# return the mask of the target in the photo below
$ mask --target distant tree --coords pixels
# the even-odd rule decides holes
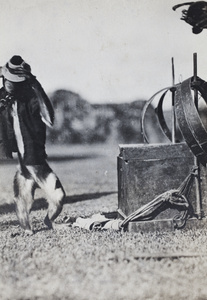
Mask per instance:
[[[58,90],[50,96],[55,110],[55,123],[53,128],[48,131],[48,140],[53,143],[104,143],[108,142],[127,143],[143,143],[143,138],[141,132],[140,121],[145,101],[139,100],[130,103],[116,104],[92,104],[81,98],[78,94],[65,90]],[[150,107],[146,116],[146,129],[152,142],[161,142],[162,140],[154,109]]]

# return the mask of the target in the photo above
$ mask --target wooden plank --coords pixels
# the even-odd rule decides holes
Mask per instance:
[[[148,260],[154,259],[155,260],[170,259],[172,260],[182,258],[187,258],[202,257],[206,257],[207,255],[207,253],[184,253],[180,252],[178,253],[158,253],[152,254],[138,253],[135,257],[134,255],[134,259],[139,260],[139,259]]]
[[[185,143],[180,144],[144,145],[122,145],[120,155],[118,158],[118,208],[122,210],[125,215],[129,215],[142,206],[148,203],[154,199],[159,195],[171,189],[178,189],[181,184],[191,171],[194,164],[194,157]],[[207,183],[206,168],[201,165],[201,187],[202,209],[205,215],[207,213]],[[156,219],[166,219],[173,218],[177,211],[173,209],[167,209],[158,215],[157,214]],[[195,211],[195,183],[194,181],[189,195],[189,199]]]
[[[160,232],[170,232],[175,230],[174,227],[173,220],[171,219],[165,219],[161,220],[144,221],[138,222],[129,222],[128,226],[127,231],[132,232],[143,232],[143,233],[159,231]],[[207,218],[205,217],[201,220],[199,220],[195,218],[190,218],[186,223],[185,227],[180,230],[185,230],[200,229],[205,228],[207,225]]]
[[[137,222],[129,222],[129,224],[127,230],[127,231],[132,232],[140,232],[142,233],[159,231],[164,232],[170,232],[175,230],[174,227],[174,225],[172,219],[164,219],[162,220],[143,221]]]
[[[177,144],[133,144],[119,145],[120,153],[119,157],[120,155],[125,161],[133,159],[140,160],[162,160],[170,158],[185,157],[193,157],[193,155],[186,144],[187,143],[181,143]]]
[[[207,225],[207,218],[205,217],[204,217],[200,220],[196,218],[189,218],[191,219],[187,220],[186,225],[184,228],[184,230],[195,229],[201,229],[206,227]]]

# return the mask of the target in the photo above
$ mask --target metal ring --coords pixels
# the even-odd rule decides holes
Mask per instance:
[[[204,166],[207,162],[207,132],[201,120],[194,102],[191,92],[192,86],[191,87],[192,79],[193,78],[189,78],[176,87],[175,98],[175,111],[179,126],[183,136],[186,142],[193,153],[200,161]],[[204,98],[203,91],[200,90],[202,98]],[[199,89],[196,86],[195,88]]]

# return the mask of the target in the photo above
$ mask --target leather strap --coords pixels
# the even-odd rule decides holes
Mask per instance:
[[[166,95],[168,91],[168,90],[164,92],[160,98],[160,99],[156,108],[155,111],[157,115],[159,122],[159,124],[163,132],[167,138],[171,141],[172,141],[172,135],[170,129],[168,127],[167,123],[166,123],[163,111],[163,103]]]

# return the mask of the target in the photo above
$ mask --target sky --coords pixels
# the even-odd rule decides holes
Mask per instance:
[[[21,55],[25,61],[31,65],[33,73],[41,83],[47,93],[51,93],[58,89],[65,89],[79,94],[84,99],[92,103],[117,103],[128,102],[140,99],[148,99],[159,90],[172,84],[172,72],[171,59],[174,58],[175,68],[175,82],[177,83],[193,75],[193,53],[197,53],[198,61],[198,75],[205,80],[207,76],[207,29],[198,35],[192,34],[192,27],[180,19],[183,7],[173,12],[172,7],[177,4],[183,0],[61,0],[0,0],[0,34],[1,40],[0,65],[4,65],[13,55]]]

